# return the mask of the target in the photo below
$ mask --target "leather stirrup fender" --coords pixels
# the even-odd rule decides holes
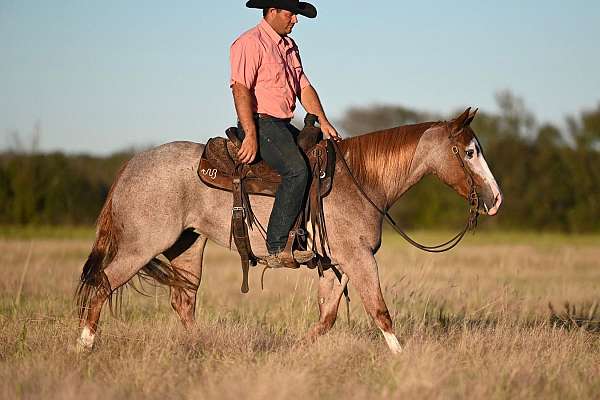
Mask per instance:
[[[252,251],[248,235],[248,227],[245,219],[249,216],[244,203],[243,184],[242,180],[239,174],[233,180],[233,203],[231,224],[230,239],[233,237],[236,247],[240,256],[242,272],[242,279],[241,292],[246,293],[249,291],[248,276],[250,265],[255,266],[257,263],[257,258]]]

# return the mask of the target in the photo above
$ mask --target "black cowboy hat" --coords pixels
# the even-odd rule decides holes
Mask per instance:
[[[297,0],[249,0],[245,5],[249,8],[256,8],[260,9],[271,8],[275,8],[287,10],[291,12],[305,16],[309,18],[315,18],[317,15],[317,11],[315,7],[311,4],[306,2],[302,2]]]

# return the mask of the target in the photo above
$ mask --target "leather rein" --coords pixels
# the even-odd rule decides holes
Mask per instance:
[[[460,151],[455,138],[459,134],[455,135],[450,134],[448,137],[452,143],[451,151],[455,156],[465,174],[470,186],[468,200],[470,205],[468,218],[464,228],[451,239],[441,244],[430,246],[419,243],[411,238],[396,222],[388,212],[375,204],[364,190],[352,172],[345,158],[339,149],[337,143],[331,141],[339,159],[341,159],[344,166],[356,186],[369,203],[383,216],[399,235],[412,245],[421,250],[432,253],[440,253],[448,251],[457,246],[467,232],[475,228],[477,224],[477,219],[479,214],[478,210],[480,202],[479,196],[476,190],[475,181],[471,173],[467,168],[463,160],[460,155]]]

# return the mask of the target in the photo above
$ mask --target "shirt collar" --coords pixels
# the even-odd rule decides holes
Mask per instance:
[[[288,43],[273,29],[265,19],[262,19],[260,23],[259,22],[259,27],[266,33],[267,33],[270,38],[277,44],[281,43],[283,41],[284,44]]]

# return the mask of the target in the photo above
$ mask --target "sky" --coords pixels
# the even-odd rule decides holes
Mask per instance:
[[[38,150],[103,155],[129,148],[142,148],[176,140],[206,141],[210,136],[223,136],[225,128],[235,124],[236,118],[229,86],[229,46],[237,36],[258,23],[262,12],[244,7],[245,1],[82,0],[0,0],[0,151],[15,146],[14,133],[28,146],[36,126],[40,129]],[[320,95],[329,118],[335,123],[349,107],[376,104],[401,105],[421,110],[447,114],[467,105],[492,112],[497,111],[494,94],[506,88],[522,98],[540,122],[562,123],[565,117],[596,106],[600,101],[600,1],[528,0],[396,1],[313,0],[319,15],[313,20],[301,17],[291,36],[298,42],[306,73]]]

